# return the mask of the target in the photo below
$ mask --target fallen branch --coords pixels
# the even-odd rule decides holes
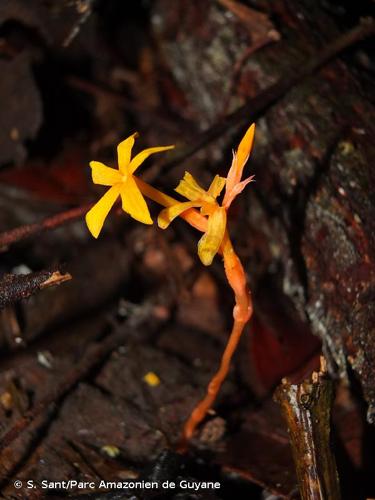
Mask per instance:
[[[58,285],[73,278],[69,273],[61,274],[59,270],[53,271],[42,271],[21,275],[8,274],[4,275],[0,282],[0,309],[4,308],[7,305],[29,297],[37,291],[52,286]]]
[[[275,398],[280,404],[288,428],[299,485],[300,492],[302,500],[340,500],[340,488],[335,459],[330,442],[330,425],[331,409],[333,398],[333,383],[327,376],[325,359],[321,357],[321,367],[319,372],[313,372],[311,378],[295,385],[284,378],[275,393]]]

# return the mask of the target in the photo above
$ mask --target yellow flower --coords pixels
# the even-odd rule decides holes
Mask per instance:
[[[226,227],[226,208],[220,207],[216,200],[224,187],[226,179],[216,175],[207,191],[200,187],[199,185],[190,173],[186,172],[183,179],[180,182],[175,191],[184,196],[191,201],[185,202],[177,203],[161,211],[158,218],[158,226],[163,229],[167,228],[174,219],[190,208],[200,208],[202,214],[208,216],[207,230],[200,239],[198,245],[198,254],[201,260],[204,265],[210,265],[222,242]]]
[[[121,196],[123,210],[136,220],[146,224],[152,224],[152,220],[145,200],[140,190],[137,185],[133,175],[137,168],[152,154],[168,150],[174,148],[174,145],[149,148],[142,151],[131,160],[131,153],[135,140],[138,134],[134,133],[119,144],[117,148],[118,158],[118,169],[110,168],[102,163],[95,161],[90,162],[90,166],[92,170],[92,179],[95,184],[106,186],[111,186],[101,199],[94,205],[86,215],[86,221],[88,228],[93,236],[97,238],[101,232],[105,219],[113,205],[119,196]]]
[[[219,250],[225,236],[227,217],[227,211],[237,195],[241,193],[244,188],[249,182],[253,181],[254,175],[242,181],[241,181],[243,170],[251,151],[253,143],[255,130],[255,126],[253,123],[249,128],[241,141],[237,151],[233,156],[233,160],[226,179],[216,175],[207,191],[200,187],[199,185],[190,173],[186,172],[184,177],[175,190],[190,201],[177,203],[161,211],[158,218],[158,226],[164,229],[178,216],[182,214],[187,210],[193,208],[200,208],[202,215],[208,216],[207,225],[207,229],[199,241],[198,246],[198,254],[201,260],[204,265],[210,265],[214,257]],[[224,197],[221,207],[217,201],[217,199],[224,187],[226,188]]]

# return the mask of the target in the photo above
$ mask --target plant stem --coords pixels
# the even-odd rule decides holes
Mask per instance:
[[[199,402],[193,410],[184,427],[181,445],[181,449],[185,448],[187,443],[193,435],[196,428],[205,417],[215,401],[222,384],[226,377],[229,371],[232,358],[240,339],[245,326],[252,314],[252,303],[250,294],[247,284],[245,272],[240,260],[235,252],[227,231],[226,232],[220,250],[223,256],[225,272],[230,286],[233,290],[235,297],[235,305],[233,311],[234,322],[233,327],[223,354],[221,360],[220,366],[208,385],[206,395],[201,402]],[[154,188],[143,180],[135,178],[137,184],[143,195],[163,206],[168,207],[177,203],[178,201]],[[207,231],[207,219],[199,212],[195,209],[189,209],[181,214],[181,217],[197,229],[203,232]]]
[[[229,283],[235,294],[235,305],[233,310],[234,324],[222,357],[219,369],[212,378],[208,385],[206,394],[202,401],[196,405],[184,427],[182,439],[181,447],[185,449],[187,443],[193,435],[196,428],[205,417],[216,399],[221,386],[229,371],[232,358],[240,339],[245,326],[252,314],[252,303],[250,294],[247,286],[245,273],[240,260],[234,250],[228,234],[226,231],[222,246],[222,250],[226,275]]]

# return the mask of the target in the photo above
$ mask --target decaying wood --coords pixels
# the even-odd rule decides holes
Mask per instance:
[[[107,303],[113,299],[124,284],[128,282],[129,277],[130,247],[127,252],[123,252],[123,247],[116,241],[107,238],[90,245],[81,247],[79,253],[66,264],[66,269],[74,278],[60,287],[52,287],[48,291],[34,294],[31,300],[19,302],[16,313],[9,311],[11,305],[3,311],[8,313],[3,315],[0,327],[0,347],[4,347],[4,343],[12,350],[28,343],[50,329],[85,314]],[[110,266],[107,262],[116,262],[115,266]],[[128,233],[131,241],[131,232]],[[21,324],[17,327],[18,320]],[[83,296],[86,300],[81,300]]]
[[[312,373],[311,378],[307,379],[300,383],[294,383],[284,378],[275,395],[275,399],[280,403],[288,428],[299,485],[302,500],[340,500],[339,482],[335,459],[331,444],[331,411],[334,390],[332,380],[327,376],[325,359],[322,358],[320,371]]]
[[[58,285],[73,278],[68,272],[63,274],[58,270],[54,271],[42,271],[31,273],[24,275],[18,275],[8,274],[3,277],[0,282],[0,309],[19,300],[27,298],[37,291],[48,287]]]

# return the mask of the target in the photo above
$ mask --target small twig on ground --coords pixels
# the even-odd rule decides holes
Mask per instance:
[[[285,378],[275,392],[275,398],[280,404],[288,428],[299,485],[302,500],[340,500],[339,482],[335,459],[330,442],[331,409],[333,398],[333,384],[327,375],[325,358],[321,357],[321,370],[312,374],[311,378],[295,385]]]
[[[79,219],[92,207],[93,203],[90,203],[61,212],[45,219],[39,223],[24,225],[11,230],[0,233],[0,251],[6,250],[9,245],[20,241],[49,229],[56,228],[66,223]]]
[[[41,282],[40,289],[48,288],[48,287],[60,284],[73,278],[72,277],[72,276],[68,273],[61,274],[60,271],[54,271],[48,279],[42,283]]]
[[[52,286],[58,285],[73,278],[69,273],[62,274],[58,269],[54,271],[40,271],[23,275],[6,274],[0,281],[0,309],[4,308],[7,305],[29,297],[37,291]]]

